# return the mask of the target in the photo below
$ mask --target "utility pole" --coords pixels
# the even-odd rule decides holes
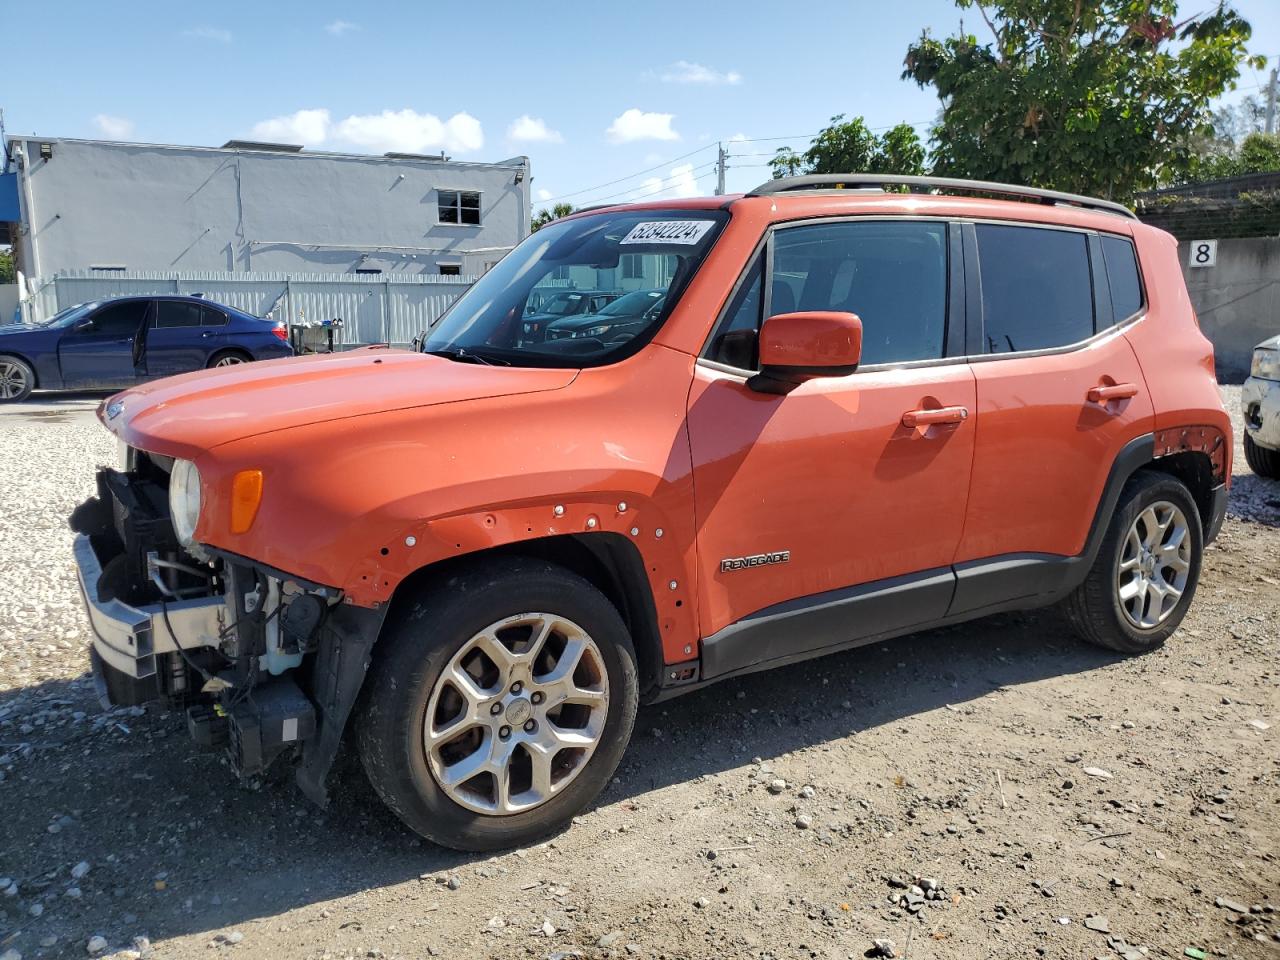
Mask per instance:
[[[720,196],[725,194],[725,180],[726,162],[727,156],[722,142],[718,142],[717,147],[718,151],[717,164],[717,185],[715,191],[715,195]],[[1274,70],[1273,72],[1273,93],[1274,91]]]
[[[1270,75],[1267,94],[1267,104],[1265,116],[1265,133],[1270,134],[1275,133],[1275,120],[1276,112],[1278,69],[1272,68]]]

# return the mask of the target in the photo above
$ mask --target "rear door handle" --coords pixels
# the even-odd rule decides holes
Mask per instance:
[[[969,413],[967,408],[963,406],[952,406],[939,408],[908,411],[902,415],[901,422],[904,427],[913,428],[919,426],[960,423],[967,419]]]
[[[1112,400],[1127,399],[1136,396],[1139,388],[1133,383],[1119,383],[1119,384],[1095,386],[1088,391],[1086,398],[1089,402],[1104,404]]]

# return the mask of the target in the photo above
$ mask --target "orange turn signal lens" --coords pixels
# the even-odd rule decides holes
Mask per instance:
[[[251,528],[260,504],[263,490],[263,475],[261,470],[244,470],[236,473],[232,483],[230,528],[233,534],[243,534]]]

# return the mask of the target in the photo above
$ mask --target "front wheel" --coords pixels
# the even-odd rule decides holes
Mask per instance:
[[[493,850],[529,843],[559,829],[597,797],[615,770],[631,734],[638,703],[636,658],[625,626],[613,605],[586,580],[552,564],[530,559],[508,559],[450,576],[408,601],[378,643],[356,723],[357,744],[366,773],[382,799],[414,831],[443,846],[467,850]]]
[[[28,398],[35,387],[35,371],[24,361],[14,356],[0,356],[0,402],[19,402]]]
[[[1200,515],[1188,489],[1179,480],[1162,473],[1142,471],[1130,479],[1123,490],[1098,553],[1084,582],[1062,602],[1066,616],[1077,633],[1089,643],[1124,653],[1142,653],[1159,647],[1180,624],[1194,596],[1201,568],[1203,537]]]
[[[1256,443],[1249,434],[1245,432],[1244,445],[1246,460],[1251,470],[1256,474],[1263,477],[1274,479],[1280,479],[1280,451],[1266,448]]]

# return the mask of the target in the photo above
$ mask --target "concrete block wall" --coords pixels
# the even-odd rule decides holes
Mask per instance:
[[[1218,240],[1216,265],[1209,267],[1188,267],[1192,242],[1179,243],[1179,253],[1190,297],[1199,318],[1201,329],[1214,344],[1219,379],[1237,382],[1247,376],[1253,348],[1260,342],[1280,332],[1280,237]]]

